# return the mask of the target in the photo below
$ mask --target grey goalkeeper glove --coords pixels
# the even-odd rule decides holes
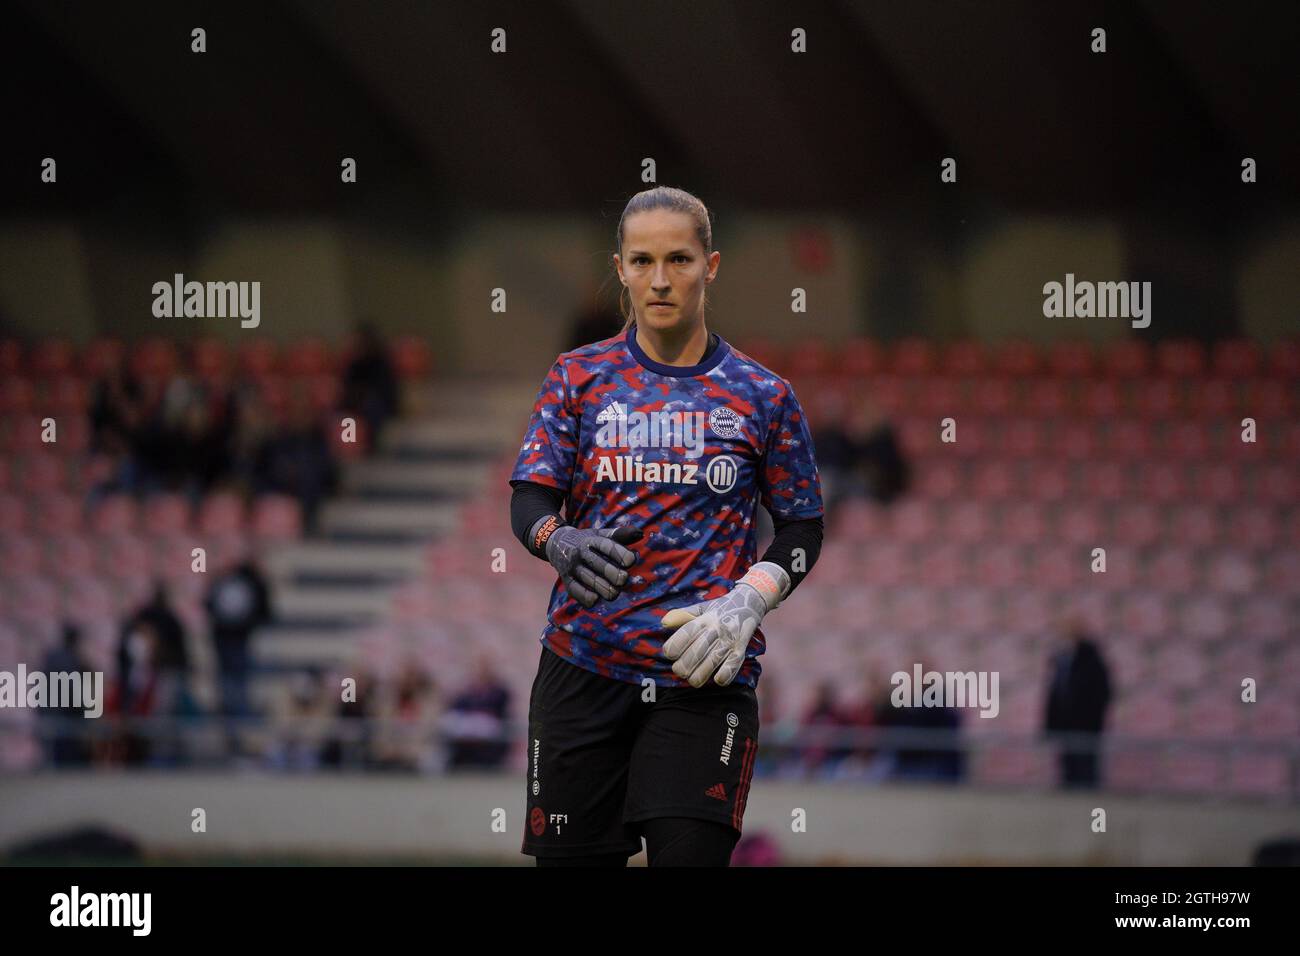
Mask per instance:
[[[722,597],[669,611],[662,619],[662,626],[676,631],[663,646],[665,656],[675,661],[672,672],[696,687],[702,687],[711,675],[717,685],[729,685],[743,665],[749,641],[767,612],[776,608],[790,590],[791,582],[786,570],[771,562],[758,562]]]
[[[586,608],[591,608],[601,599],[612,601],[617,598],[628,579],[627,569],[632,567],[637,559],[636,555],[623,545],[634,543],[643,537],[642,530],[626,526],[602,529],[590,529],[559,525],[539,532],[549,533],[544,542],[544,552],[549,563],[555,568],[569,595]]]

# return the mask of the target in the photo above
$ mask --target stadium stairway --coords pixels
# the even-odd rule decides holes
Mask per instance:
[[[537,385],[532,382],[494,382],[477,379],[407,384],[406,414],[388,425],[374,454],[344,464],[340,492],[323,506],[316,535],[279,546],[264,556],[272,581],[276,620],[253,636],[253,654],[259,668],[258,695],[262,699],[284,685],[287,676],[298,670],[336,667],[356,657],[361,636],[382,621],[401,585],[417,577],[427,567],[426,548],[455,529],[461,503],[484,486],[492,464],[518,443],[524,425],[520,409],[530,409]]]

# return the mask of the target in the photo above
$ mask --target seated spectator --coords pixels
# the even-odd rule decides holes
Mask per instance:
[[[49,734],[44,736],[47,759],[51,766],[81,766],[91,763],[92,743],[81,722],[85,720],[84,709],[75,707],[51,708],[38,711],[39,715],[46,717],[53,726]],[[80,630],[74,625],[66,623],[62,627],[61,644],[47,653],[41,669],[47,674],[64,673],[84,673],[94,671],[82,653]]]
[[[489,657],[483,655],[478,658],[477,674],[471,684],[454,698],[443,720],[444,733],[449,743],[448,768],[497,768],[502,765],[509,749],[505,736],[510,704],[510,690],[496,674]]]
[[[359,324],[357,331],[358,341],[357,350],[344,371],[342,387],[342,402],[345,409],[358,411],[365,420],[372,444],[377,441],[384,425],[400,410],[399,380],[386,343],[371,322]]]
[[[332,457],[329,443],[322,426],[314,417],[308,404],[301,396],[292,405],[288,425],[266,440],[257,453],[254,468],[254,493],[281,493],[295,496],[302,504],[304,529],[309,533],[314,532],[319,508],[324,499],[337,485],[337,467]]]

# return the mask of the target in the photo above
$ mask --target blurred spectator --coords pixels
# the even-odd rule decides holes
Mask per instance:
[[[576,315],[570,327],[568,349],[572,349],[618,335],[623,321],[616,309],[607,308],[600,303],[599,289],[594,283],[588,288],[587,303]]]
[[[297,395],[291,407],[289,420],[285,428],[267,438],[256,452],[253,477],[255,493],[275,492],[295,496],[302,505],[304,529],[309,533],[314,531],[320,506],[325,496],[335,489],[337,482],[337,470],[323,426],[315,417],[304,397]]]
[[[376,699],[378,691],[377,683],[369,673],[363,670],[357,673],[354,693],[340,693],[340,702],[334,713],[340,720],[340,725],[335,727],[321,750],[320,763],[324,766],[342,769],[359,769],[369,765],[371,753],[371,734],[369,720],[377,711]]]
[[[1053,656],[1050,663],[1045,725],[1048,734],[1090,735],[1080,743],[1063,742],[1059,756],[1062,785],[1069,787],[1096,787],[1100,781],[1098,752],[1111,690],[1108,668],[1096,644],[1089,636],[1083,621],[1077,615],[1067,618],[1060,630],[1063,646]]]
[[[839,704],[835,685],[829,681],[824,681],[818,685],[815,698],[802,722],[804,728],[826,728],[832,732],[845,729],[850,725],[847,716]],[[813,744],[804,749],[803,762],[806,772],[834,772],[840,762],[852,753],[851,748],[826,744]]]
[[[166,585],[162,580],[156,580],[150,600],[143,605],[124,623],[119,643],[118,660],[119,673],[124,672],[128,665],[127,648],[127,635],[140,622],[152,624],[158,640],[158,666],[161,672],[175,672],[182,678],[188,675],[189,659],[184,630],[180,620],[171,606]]]
[[[783,865],[779,847],[774,839],[761,831],[752,835],[743,836],[733,851],[730,865],[741,867],[775,867]]]
[[[277,717],[277,729],[272,747],[268,754],[268,763],[275,769],[293,771],[308,771],[316,769],[320,764],[326,737],[329,716],[328,697],[320,675],[312,672],[294,674],[284,707]]]
[[[888,704],[879,711],[877,717],[880,726],[887,729],[926,731],[929,738],[924,744],[903,743],[892,749],[891,777],[901,780],[958,781],[964,776],[965,761],[959,738],[961,722],[960,712],[954,707],[910,706],[894,706],[890,699]],[[929,661],[918,656],[923,674],[936,670]]]
[[[396,770],[412,772],[432,769],[433,738],[437,725],[437,714],[434,702],[435,684],[417,665],[408,664],[401,672],[395,692],[383,712],[386,722],[379,732],[374,749],[375,764],[379,769]]]
[[[372,323],[367,322],[358,325],[358,349],[344,371],[342,395],[344,408],[359,412],[366,422],[371,443],[377,442],[384,424],[399,412],[400,404],[399,381],[386,344]]]
[[[52,766],[76,766],[90,763],[92,751],[89,739],[77,722],[85,720],[84,709],[70,706],[65,708],[49,708],[37,712],[55,725],[46,738],[47,759]],[[74,625],[66,623],[62,626],[61,644],[47,653],[41,669],[47,674],[64,673],[85,673],[94,671],[82,654],[80,630]]]
[[[507,686],[495,673],[490,658],[483,654],[478,660],[477,674],[471,684],[454,698],[442,723],[449,745],[448,768],[497,768],[502,766],[509,746],[504,739],[510,703],[510,692]]]
[[[254,558],[250,558],[219,575],[212,584],[205,598],[204,605],[207,612],[219,670],[222,714],[228,719],[227,736],[233,750],[237,750],[239,745],[234,723],[250,714],[247,685],[250,668],[248,646],[249,638],[255,629],[269,621],[272,615],[268,584]]]
[[[910,467],[905,459],[895,430],[880,407],[864,394],[847,409],[828,408],[821,422],[817,423],[813,439],[818,455],[819,468],[827,477],[828,509],[837,501],[852,497],[868,497],[882,504],[889,504],[905,491],[910,481]]]
[[[145,619],[137,622],[123,634],[118,676],[106,710],[120,718],[125,718],[112,745],[111,759],[131,766],[147,763],[153,752],[151,737],[145,728],[132,722],[161,714],[158,660],[158,636],[153,624]]]

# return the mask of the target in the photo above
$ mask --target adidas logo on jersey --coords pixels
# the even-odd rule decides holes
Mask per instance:
[[[705,790],[706,795],[723,801],[727,800],[725,789],[722,783],[718,783]]]
[[[627,409],[624,403],[613,402],[602,410],[598,415],[596,421],[599,423],[604,423],[621,419],[627,417]]]

